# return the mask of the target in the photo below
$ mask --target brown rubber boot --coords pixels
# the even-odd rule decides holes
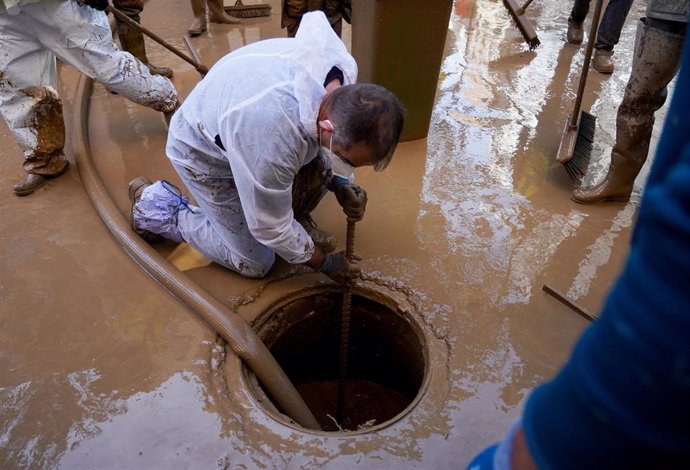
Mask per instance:
[[[151,74],[163,76],[170,79],[173,75],[172,69],[167,67],[158,67],[149,63],[146,53],[143,33],[139,30],[130,26],[123,22],[116,22],[117,30],[118,35],[122,49],[130,53],[148,67]],[[139,15],[135,15],[132,19],[139,23]]]
[[[583,30],[583,22],[578,23],[571,19],[568,20],[567,40],[569,43],[578,45],[582,43],[584,31]]]
[[[225,13],[223,6],[223,0],[206,0],[209,12],[209,20],[214,23],[229,24],[238,24],[242,22],[238,19]]]
[[[25,196],[31,194],[45,184],[49,180],[47,179],[55,178],[65,173],[69,166],[69,162],[64,159],[64,165],[55,174],[43,174],[27,173],[24,178],[13,186],[14,193],[18,196]]]
[[[205,0],[191,0],[192,9],[194,16],[194,20],[187,30],[188,34],[193,37],[200,35],[207,30],[206,13]]]
[[[614,66],[612,58],[613,54],[613,51],[608,51],[601,49],[596,49],[592,62],[593,68],[599,72],[605,74],[612,74],[614,70]]]
[[[65,141],[65,130],[62,103],[55,91],[46,87],[31,87],[21,90],[34,99],[30,109],[31,115],[27,120],[36,139],[35,145],[30,149],[25,150],[25,155],[23,167],[26,174],[23,179],[14,185],[13,190],[17,196],[25,196],[32,193],[43,185],[48,179],[60,176],[68,169],[69,164],[63,152]]]
[[[637,37],[631,73],[622,102],[618,109],[616,127],[616,142],[612,150],[611,162],[608,173],[603,182],[591,188],[577,189],[571,194],[571,199],[577,203],[590,204],[612,201],[629,201],[634,181],[646,161],[655,118],[654,113],[664,104],[667,94],[667,86],[674,77],[679,66],[683,43],[683,36],[647,26],[642,20],[638,25]]]
[[[593,187],[587,188],[579,188],[573,191],[571,195],[572,200],[580,204],[595,204],[605,202],[625,202],[629,201],[633,188],[634,181],[644,164],[644,160],[640,161],[636,161],[626,157],[614,151],[607,175],[602,182]]]
[[[134,232],[149,243],[157,243],[166,239],[160,235],[154,233],[147,230],[138,228],[134,216],[134,212],[136,205],[140,199],[143,192],[148,186],[151,186],[152,182],[148,179],[144,177],[137,177],[129,182],[128,189],[129,198],[132,204],[130,215],[130,225]]]

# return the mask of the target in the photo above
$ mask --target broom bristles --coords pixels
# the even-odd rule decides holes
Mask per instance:
[[[224,9],[227,13],[237,18],[250,18],[268,16],[271,14],[272,5],[266,4],[258,4],[244,5],[241,0],[237,0],[234,6],[225,6]]]
[[[596,116],[581,110],[580,120],[578,125],[577,136],[572,156],[569,160],[564,162],[563,165],[572,181],[578,180],[585,175],[591,156],[596,126]]]

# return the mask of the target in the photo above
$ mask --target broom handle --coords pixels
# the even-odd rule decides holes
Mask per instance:
[[[603,0],[597,0],[591,26],[589,31],[588,42],[584,59],[582,72],[580,78],[576,100],[570,123],[571,128],[577,127],[584,91],[589,70],[592,53],[594,47],[594,43],[596,39]]]
[[[208,73],[208,68],[188,56],[164,40],[154,33],[130,18],[124,13],[112,5],[109,5],[109,11],[116,17],[128,25],[140,31],[144,34],[181,58],[193,66],[202,76]]]
[[[192,57],[198,64],[202,61],[198,52],[191,42],[190,36],[186,33],[183,37],[183,41],[188,51]],[[207,72],[198,71],[201,74],[202,80]]]

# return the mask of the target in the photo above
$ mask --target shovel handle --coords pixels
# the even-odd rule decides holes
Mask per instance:
[[[108,10],[118,19],[130,26],[140,31],[144,34],[193,66],[202,76],[208,73],[208,68],[198,61],[188,56],[181,51],[164,40],[157,35],[129,17],[119,9],[109,4]]]

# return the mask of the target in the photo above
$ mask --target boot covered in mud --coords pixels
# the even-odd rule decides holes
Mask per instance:
[[[613,56],[613,51],[609,51],[602,49],[596,49],[592,62],[593,68],[599,72],[605,74],[609,74],[613,73],[614,69]]]
[[[194,18],[187,31],[190,36],[194,37],[200,35],[207,30],[206,11],[205,0],[191,0],[192,12],[193,10]]]
[[[214,23],[229,24],[238,24],[242,22],[239,19],[230,15],[226,14],[223,8],[223,0],[206,0],[209,12],[209,20]]]
[[[629,201],[633,188],[634,181],[644,164],[644,160],[635,160],[621,153],[619,149],[613,151],[607,175],[602,182],[595,186],[588,188],[579,188],[573,191],[571,195],[571,199],[576,202],[582,204],[595,204],[605,202],[625,202]]]
[[[569,43],[578,45],[582,43],[583,39],[584,31],[582,22],[577,22],[571,18],[568,21],[568,28],[566,36]]]
[[[19,196],[29,195],[46,183],[48,179],[58,177],[66,171],[69,165],[63,151],[65,140],[65,132],[62,103],[56,91],[51,87],[31,87],[23,90],[22,95],[18,100],[25,102],[26,114],[18,116],[22,119],[7,119],[8,124],[24,153],[23,167],[26,173],[23,179],[16,183],[13,188],[14,193]],[[24,122],[31,122],[30,128],[26,126]]]
[[[638,26],[635,52],[631,74],[617,115],[616,142],[613,149],[609,171],[603,182],[591,188],[577,189],[570,195],[573,201],[583,204],[593,204],[610,201],[629,201],[634,181],[646,161],[654,123],[654,113],[664,104],[667,94],[667,86],[675,76],[679,66],[684,36],[648,26],[642,19]]]
[[[12,188],[16,196],[25,196],[31,194],[45,184],[49,179],[58,177],[67,171],[69,164],[62,152],[59,152],[49,165],[50,171],[46,173],[27,173],[24,178],[16,183]]]
[[[151,74],[163,76],[170,79],[173,75],[173,72],[171,68],[152,65],[147,58],[143,33],[139,30],[130,26],[123,22],[116,22],[118,35],[122,49],[131,54],[139,60],[149,68]],[[139,15],[132,16],[128,16],[139,24]]]

